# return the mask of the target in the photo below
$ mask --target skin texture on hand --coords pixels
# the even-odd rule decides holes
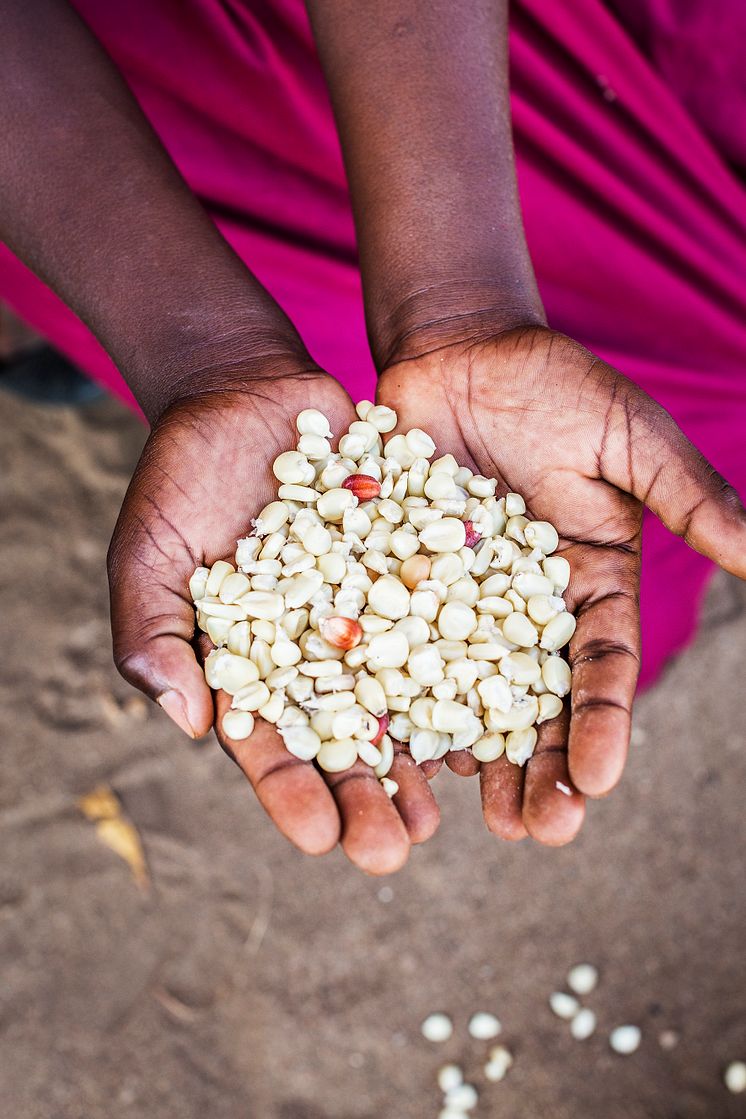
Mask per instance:
[[[236,539],[251,533],[250,522],[267,502],[276,499],[278,483],[270,471],[274,458],[297,442],[295,418],[303,408],[316,407],[326,414],[337,436],[356,418],[351,400],[336,381],[311,367],[283,375],[253,376],[242,385],[200,394],[171,406],[154,426],[128,490],[110,548],[109,565],[115,660],[124,677],[160,703],[171,717],[193,738],[206,734],[215,721],[218,740],[247,776],[264,808],[282,833],[308,854],[323,854],[340,842],[348,857],[367,873],[383,874],[399,869],[413,844],[431,836],[440,818],[425,775],[402,749],[390,774],[401,789],[392,803],[369,768],[359,761],[351,771],[330,776],[288,754],[275,728],[259,719],[249,741],[231,742],[220,730],[221,716],[230,705],[230,697],[219,691],[214,702],[199,660],[212,646],[205,636],[195,648],[195,618],[187,582],[196,566],[234,557]]]
[[[561,536],[558,552],[569,560],[572,573],[565,600],[579,621],[568,652],[573,671],[571,711],[541,726],[535,755],[522,770],[502,758],[480,766],[469,753],[449,755],[448,763],[457,773],[480,773],[484,816],[490,831],[509,840],[530,836],[551,846],[566,843],[577,833],[584,815],[584,796],[606,795],[621,777],[628,749],[632,706],[639,666],[638,601],[642,512],[644,503],[673,531],[728,571],[746,579],[746,515],[738,497],[684,436],[670,416],[637,386],[573,341],[545,328],[532,326],[439,348],[389,365],[379,380],[378,401],[397,410],[400,430],[420,426],[436,440],[437,454],[452,453],[459,462],[498,480],[498,494],[513,490],[524,495],[528,517],[552,521]]]

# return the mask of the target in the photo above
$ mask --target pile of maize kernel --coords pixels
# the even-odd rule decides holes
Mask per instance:
[[[505,756],[522,766],[535,750],[538,724],[557,717],[571,685],[570,667],[559,653],[573,635],[576,624],[562,597],[571,577],[568,560],[555,554],[559,535],[549,522],[528,519],[523,498],[514,492],[498,498],[496,480],[475,473],[448,454],[434,460],[435,442],[419,428],[384,439],[398,425],[395,411],[363,400],[357,407],[358,416],[333,452],[329,422],[319,410],[306,409],[297,416],[298,448],[281,453],[273,464],[278,496],[252,522],[252,534],[238,541],[234,564],[222,560],[194,572],[189,584],[199,626],[216,646],[205,661],[206,681],[232,696],[231,709],[222,717],[222,731],[232,740],[245,740],[253,731],[255,714],[275,726],[290,753],[331,773],[347,770],[359,759],[373,769],[390,796],[398,790],[387,776],[394,757],[394,741],[405,743],[417,764],[466,748],[482,763]]]

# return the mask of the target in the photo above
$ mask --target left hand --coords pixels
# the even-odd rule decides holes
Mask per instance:
[[[642,511],[645,503],[672,531],[727,570],[746,578],[746,515],[738,497],[682,433],[669,414],[632,382],[570,339],[539,325],[508,330],[482,341],[459,342],[390,364],[379,380],[378,401],[397,410],[400,431],[419,426],[435,439],[438,456],[450,451],[460,463],[498,480],[498,494],[514,490],[525,497],[529,517],[552,521],[560,535],[559,551],[570,561],[572,575],[565,601],[579,621],[568,652],[573,671],[571,710],[540,727],[536,752],[523,770],[503,758],[481,766],[482,803],[487,827],[502,838],[521,839],[527,834],[548,845],[559,845],[572,840],[582,824],[585,797],[606,795],[620,778],[627,754],[640,651],[638,600]],[[479,763],[466,751],[447,756],[450,767],[463,775],[479,772]]]

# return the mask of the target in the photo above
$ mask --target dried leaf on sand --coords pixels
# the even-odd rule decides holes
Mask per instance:
[[[142,843],[136,829],[123,813],[121,804],[115,793],[107,786],[99,786],[78,800],[78,808],[87,819],[94,823],[99,841],[120,856],[128,865],[137,886],[144,893],[148,892],[150,884]]]

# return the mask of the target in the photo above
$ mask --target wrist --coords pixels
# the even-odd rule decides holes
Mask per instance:
[[[176,323],[160,322],[158,328],[140,335],[130,348],[122,365],[124,374],[149,422],[153,424],[174,404],[214,393],[251,389],[260,382],[319,371],[292,325],[277,307],[265,308],[262,314],[250,303],[241,302],[196,316],[180,317]]]
[[[504,274],[499,280],[457,279],[430,282],[426,286],[405,288],[394,300],[368,305],[369,333],[375,362],[379,371],[399,362],[410,360],[449,346],[483,340],[522,326],[546,326],[546,318],[532,272],[507,279]]]
[[[247,330],[236,327],[208,338],[196,339],[192,337],[149,356],[143,371],[142,381],[148,386],[138,394],[138,401],[152,427],[171,406],[215,394],[256,390],[261,383],[275,382],[284,378],[320,372],[300,341],[256,330]]]

